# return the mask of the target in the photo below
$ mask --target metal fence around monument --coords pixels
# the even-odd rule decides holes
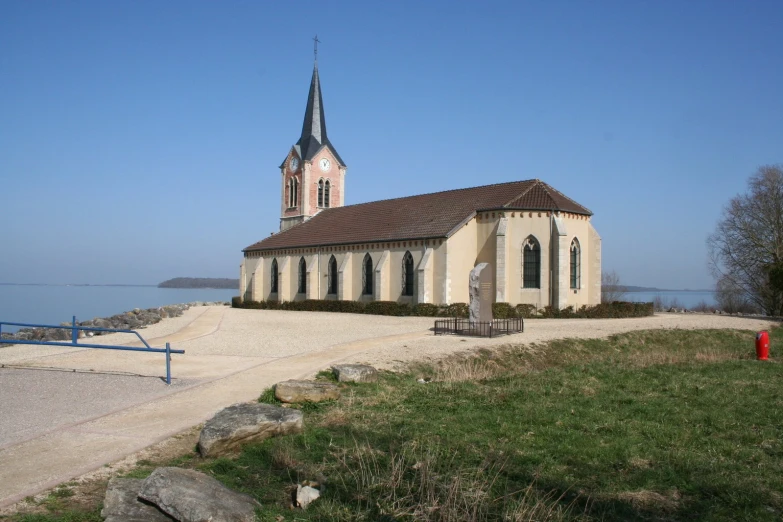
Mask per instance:
[[[495,337],[499,335],[507,335],[524,331],[524,323],[522,318],[498,319],[488,322],[471,321],[463,318],[451,318],[449,319],[435,320],[434,335],[446,335],[444,334],[486,337]]]

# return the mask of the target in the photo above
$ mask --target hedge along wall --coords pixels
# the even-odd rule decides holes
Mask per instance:
[[[407,304],[390,301],[374,301],[365,303],[353,301],[319,300],[289,301],[291,302],[265,301],[256,302],[252,301],[240,302],[239,297],[234,297],[231,305],[235,308],[350,313],[393,316],[446,317],[468,318],[468,305],[464,303],[456,303],[449,305],[419,304],[411,306]],[[549,307],[537,311],[533,305],[521,305],[513,306],[507,303],[493,303],[493,317],[499,319],[522,317],[527,318],[618,318],[652,316],[654,312],[653,303],[615,302],[583,307],[575,310],[572,306],[560,310]]]

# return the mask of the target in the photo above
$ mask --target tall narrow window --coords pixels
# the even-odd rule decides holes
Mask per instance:
[[[320,179],[318,183],[317,206],[319,207],[323,207],[324,205],[324,180]]]
[[[306,294],[307,290],[307,268],[305,259],[302,257],[299,262],[298,285],[298,293],[302,294]]]
[[[579,242],[577,238],[573,238],[570,248],[570,286],[572,289],[576,289],[580,288],[581,278],[581,251]]]
[[[331,207],[330,206],[330,191],[331,185],[329,180],[326,180],[325,184],[324,193],[324,197],[323,206],[327,208]]]
[[[407,296],[412,296],[414,291],[414,262],[412,254],[408,251],[404,255],[402,263],[402,295]]]
[[[541,266],[540,257],[541,252],[539,243],[533,236],[529,236],[526,240],[523,247],[523,288],[541,288],[540,281]]]
[[[328,282],[327,287],[328,289],[327,294],[337,294],[338,290],[338,281],[337,264],[336,259],[334,255],[332,255],[329,261],[328,266]]]
[[[278,293],[278,264],[275,257],[271,264],[271,271],[270,278],[271,276],[270,287],[270,293]]]
[[[293,178],[293,205],[291,205],[295,207],[298,206],[298,202],[299,184],[298,180],[295,178]]]
[[[294,178],[289,178],[288,187],[288,207],[294,207]]]
[[[369,253],[364,256],[362,275],[362,295],[373,295],[373,265],[371,255],[370,257]]]

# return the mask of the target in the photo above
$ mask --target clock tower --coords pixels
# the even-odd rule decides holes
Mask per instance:
[[[344,205],[344,181],[347,168],[327,136],[322,96],[317,61],[314,65],[301,135],[280,166],[282,182],[280,232],[305,221],[317,213],[323,210]]]

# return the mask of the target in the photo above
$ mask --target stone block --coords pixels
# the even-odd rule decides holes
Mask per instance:
[[[373,382],[377,380],[377,370],[373,367],[368,365],[352,364],[341,364],[332,366],[333,373],[339,382]]]
[[[157,468],[148,478],[143,481],[139,497],[156,505],[163,511],[180,522],[252,522],[256,520],[255,509],[260,505],[250,496],[231,491],[211,476],[192,470],[171,467]]]
[[[141,501],[138,497],[144,479],[120,478],[112,478],[108,484],[101,514],[107,522],[169,522],[173,519],[154,506]]]
[[[267,404],[253,403],[243,403],[230,406],[222,410],[206,423],[199,436],[198,449],[200,454],[205,457],[211,457],[238,452],[242,445],[251,442],[264,440],[271,437],[301,432],[303,428],[303,416],[299,410],[278,407]]]
[[[339,388],[335,384],[326,382],[290,380],[279,383],[275,385],[275,397],[282,402],[289,403],[318,402],[328,400],[337,400],[340,396]]]

